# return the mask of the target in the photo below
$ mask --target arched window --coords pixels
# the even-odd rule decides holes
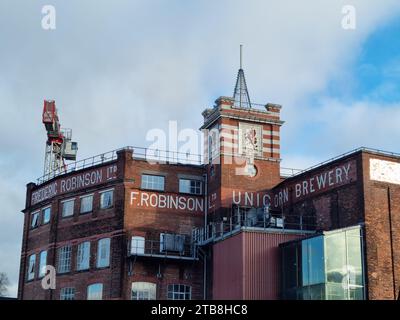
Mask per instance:
[[[87,300],[102,300],[103,296],[103,284],[101,283],[94,283],[96,284],[92,284],[87,287]]]
[[[133,282],[132,285],[131,299],[134,300],[156,300],[156,284],[147,282]]]

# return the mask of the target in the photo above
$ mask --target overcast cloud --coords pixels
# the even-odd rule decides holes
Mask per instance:
[[[302,168],[362,145],[398,151],[400,104],[370,103],[368,97],[348,104],[326,93],[326,86],[332,81],[341,86],[344,93],[352,90],[355,80],[350,70],[369,35],[400,15],[399,0],[355,1],[324,0],[296,1],[165,1],[74,1],[29,1],[3,0],[0,5],[0,201],[2,208],[0,219],[0,271],[7,272],[12,282],[11,294],[16,295],[23,216],[20,210],[24,208],[25,185],[42,174],[44,156],[45,132],[41,120],[43,99],[55,99],[63,126],[73,129],[74,140],[79,142],[79,159],[128,145],[147,146],[146,133],[153,128],[167,128],[169,120],[177,120],[180,128],[199,128],[202,121],[201,112],[219,96],[232,94],[238,66],[239,43],[244,45],[244,68],[252,101],[259,103],[275,102],[283,105],[282,118],[287,121],[282,130],[282,154],[285,166]],[[54,4],[57,13],[56,30],[46,31],[41,28],[41,9],[44,4]],[[341,28],[343,4],[351,4],[357,9],[357,29],[349,31]],[[393,60],[385,72],[399,77],[399,60]],[[378,97],[391,88],[388,84],[372,94]],[[319,128],[317,137],[313,133],[312,127]]]

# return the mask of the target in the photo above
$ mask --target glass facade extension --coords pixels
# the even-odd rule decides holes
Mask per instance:
[[[287,243],[281,245],[282,273],[282,299],[313,300],[364,300],[363,244],[362,229],[358,226],[333,231],[325,232],[321,235],[306,239]]]

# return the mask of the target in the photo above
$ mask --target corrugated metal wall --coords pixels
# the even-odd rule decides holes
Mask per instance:
[[[243,299],[243,288],[244,290],[243,275],[244,270],[243,267],[243,238],[240,234],[215,244],[213,248],[213,299]]]
[[[213,260],[213,299],[252,299],[256,300],[275,299],[279,299],[280,286],[279,269],[280,271],[279,250],[279,244],[285,242],[297,239],[303,236],[299,234],[276,233],[253,231],[243,231],[236,235],[220,242],[214,245]]]

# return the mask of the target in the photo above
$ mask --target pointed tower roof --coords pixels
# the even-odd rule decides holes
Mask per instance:
[[[240,45],[240,68],[238,72],[237,79],[235,87],[233,96],[234,102],[234,107],[243,108],[251,108],[251,104],[249,95],[246,83],[244,72],[242,68],[242,45]]]

